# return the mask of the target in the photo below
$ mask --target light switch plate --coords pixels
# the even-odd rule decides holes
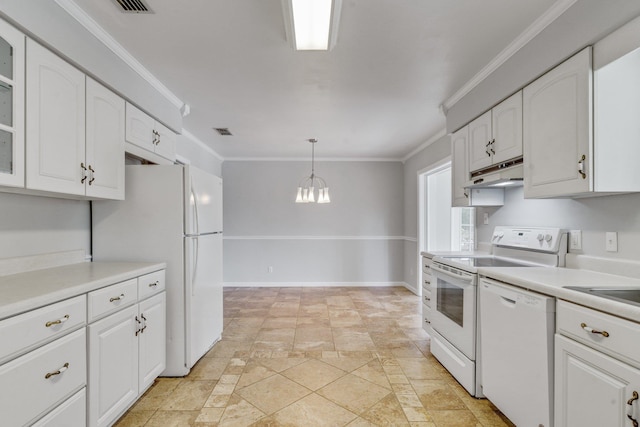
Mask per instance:
[[[569,235],[569,250],[582,250],[582,241],[581,230],[570,230]]]
[[[618,251],[618,247],[617,232],[606,232],[605,239],[605,250],[608,252],[616,252]]]

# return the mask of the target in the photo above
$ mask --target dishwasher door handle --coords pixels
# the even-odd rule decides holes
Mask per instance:
[[[516,306],[516,301],[512,299],[504,297],[505,296],[499,296],[500,298],[501,303],[506,306],[512,308]]]

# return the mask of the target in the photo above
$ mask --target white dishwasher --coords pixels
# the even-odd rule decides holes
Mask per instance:
[[[532,292],[487,278],[481,278],[479,286],[480,290],[480,353],[483,394],[513,422],[518,426],[551,427],[553,422],[553,341],[555,325],[555,298]]]

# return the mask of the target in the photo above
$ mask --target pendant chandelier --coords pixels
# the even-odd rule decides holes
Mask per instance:
[[[300,182],[297,190],[296,203],[330,203],[329,190],[324,179],[316,175],[314,169],[314,150],[317,139],[308,139],[312,146],[311,173],[310,175],[303,178]],[[317,188],[318,194],[316,199],[315,192]]]

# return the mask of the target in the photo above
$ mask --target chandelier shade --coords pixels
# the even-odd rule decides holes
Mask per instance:
[[[318,139],[310,139],[308,140],[312,145],[311,174],[302,178],[297,189],[297,192],[295,202],[298,203],[322,203],[320,204],[330,203],[329,189],[324,179],[315,174],[314,162],[315,160],[315,144]],[[316,189],[317,191],[317,199],[316,196]]]

